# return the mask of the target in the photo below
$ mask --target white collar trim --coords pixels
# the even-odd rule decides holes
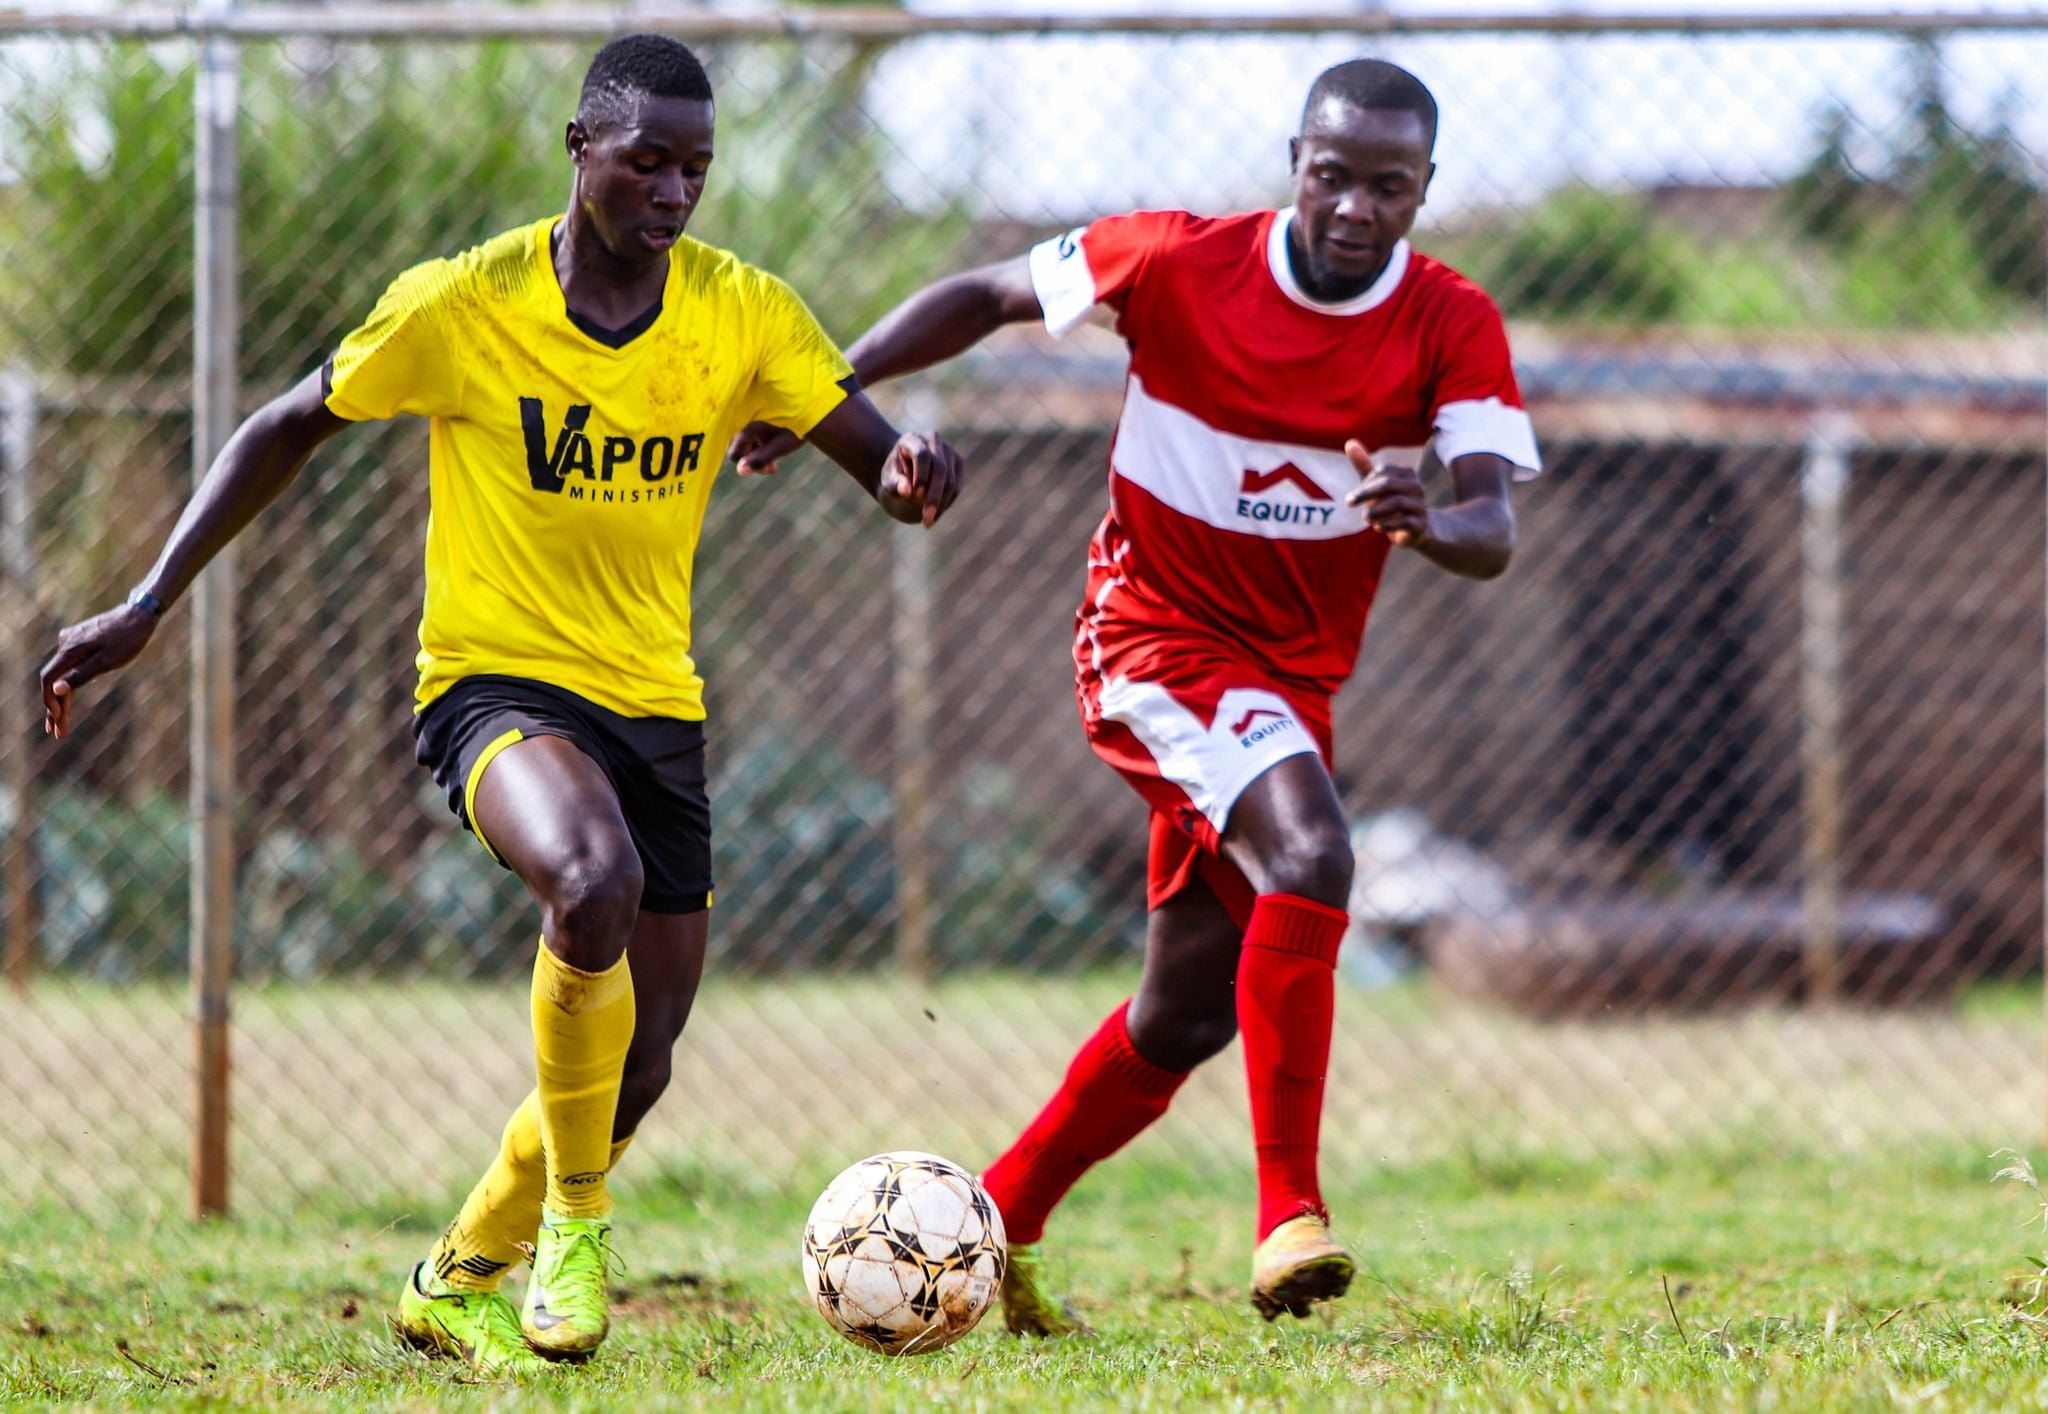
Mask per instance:
[[[1271,224],[1267,246],[1268,268],[1282,292],[1296,304],[1320,313],[1336,316],[1354,316],[1376,308],[1391,298],[1405,277],[1410,258],[1410,244],[1405,238],[1398,240],[1382,273],[1363,293],[1344,301],[1328,302],[1315,300],[1301,288],[1292,271],[1287,248],[1287,233],[1295,217],[1295,210],[1291,207],[1279,211]]]

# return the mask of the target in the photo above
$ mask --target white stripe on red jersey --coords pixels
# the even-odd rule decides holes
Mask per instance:
[[[1113,473],[1148,491],[1166,507],[1216,528],[1271,539],[1324,540],[1362,536],[1367,532],[1358,513],[1343,506],[1343,498],[1361,480],[1343,451],[1237,437],[1212,427],[1193,414],[1150,396],[1139,376],[1131,374],[1110,460]]]
[[[1181,212],[1144,212],[1101,220],[1033,249],[1028,262],[1048,330],[1062,334],[1098,303],[1110,306],[1132,354],[1131,373],[1111,459],[1111,506],[1091,548],[1089,591],[1077,620],[1077,666],[1085,678],[1148,680],[1149,661],[1192,638],[1250,658],[1282,680],[1328,695],[1350,675],[1390,543],[1342,499],[1359,480],[1342,448],[1352,438],[1371,450],[1420,446],[1434,434],[1442,458],[1493,452],[1530,475],[1541,468],[1498,311],[1482,289],[1400,241],[1375,284],[1346,302],[1320,305],[1301,290],[1286,259],[1290,211],[1203,219]]]

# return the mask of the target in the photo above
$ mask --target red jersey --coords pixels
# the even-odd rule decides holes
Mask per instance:
[[[1370,449],[1418,447],[1434,436],[1440,459],[1494,452],[1532,476],[1540,464],[1497,307],[1481,288],[1401,241],[1380,278],[1360,296],[1338,303],[1317,303],[1295,281],[1285,250],[1291,210],[1207,219],[1176,211],[1110,216],[1032,250],[1029,264],[1048,330],[1061,335],[1098,303],[1109,305],[1132,354],[1125,399],[1110,456],[1110,507],[1092,542],[1088,593],[1077,618],[1076,665],[1085,678],[1153,680],[1153,669],[1190,643],[1244,657],[1287,685],[1331,695],[1352,672],[1390,542],[1342,502],[1360,480],[1342,450],[1353,437]]]

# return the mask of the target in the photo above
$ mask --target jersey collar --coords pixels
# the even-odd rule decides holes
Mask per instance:
[[[1325,302],[1314,299],[1301,288],[1293,273],[1287,251],[1287,233],[1295,217],[1295,210],[1291,207],[1277,212],[1271,224],[1267,244],[1267,260],[1272,275],[1282,292],[1297,305],[1320,313],[1337,316],[1352,316],[1367,312],[1386,302],[1396,291],[1405,275],[1410,261],[1410,243],[1404,238],[1397,241],[1382,273],[1364,292],[1347,300],[1336,302]]]
[[[676,256],[684,238],[680,238],[671,249],[662,291],[653,306],[620,329],[607,329],[569,309],[554,263],[553,238],[563,218],[551,217],[537,223],[534,256],[539,268],[539,288],[544,290],[547,309],[591,343],[615,353],[623,351],[653,328],[669,305],[677,270]]]

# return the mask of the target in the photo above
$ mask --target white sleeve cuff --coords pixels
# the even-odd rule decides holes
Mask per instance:
[[[1047,331],[1057,339],[1078,324],[1096,303],[1096,285],[1081,241],[1085,228],[1077,228],[1067,234],[1035,246],[1028,255],[1029,270]]]
[[[1447,466],[1459,456],[1478,454],[1497,454],[1513,464],[1516,481],[1529,481],[1540,474],[1542,467],[1531,420],[1523,409],[1508,406],[1498,398],[1445,403],[1438,411],[1435,427],[1435,447],[1438,457]]]

